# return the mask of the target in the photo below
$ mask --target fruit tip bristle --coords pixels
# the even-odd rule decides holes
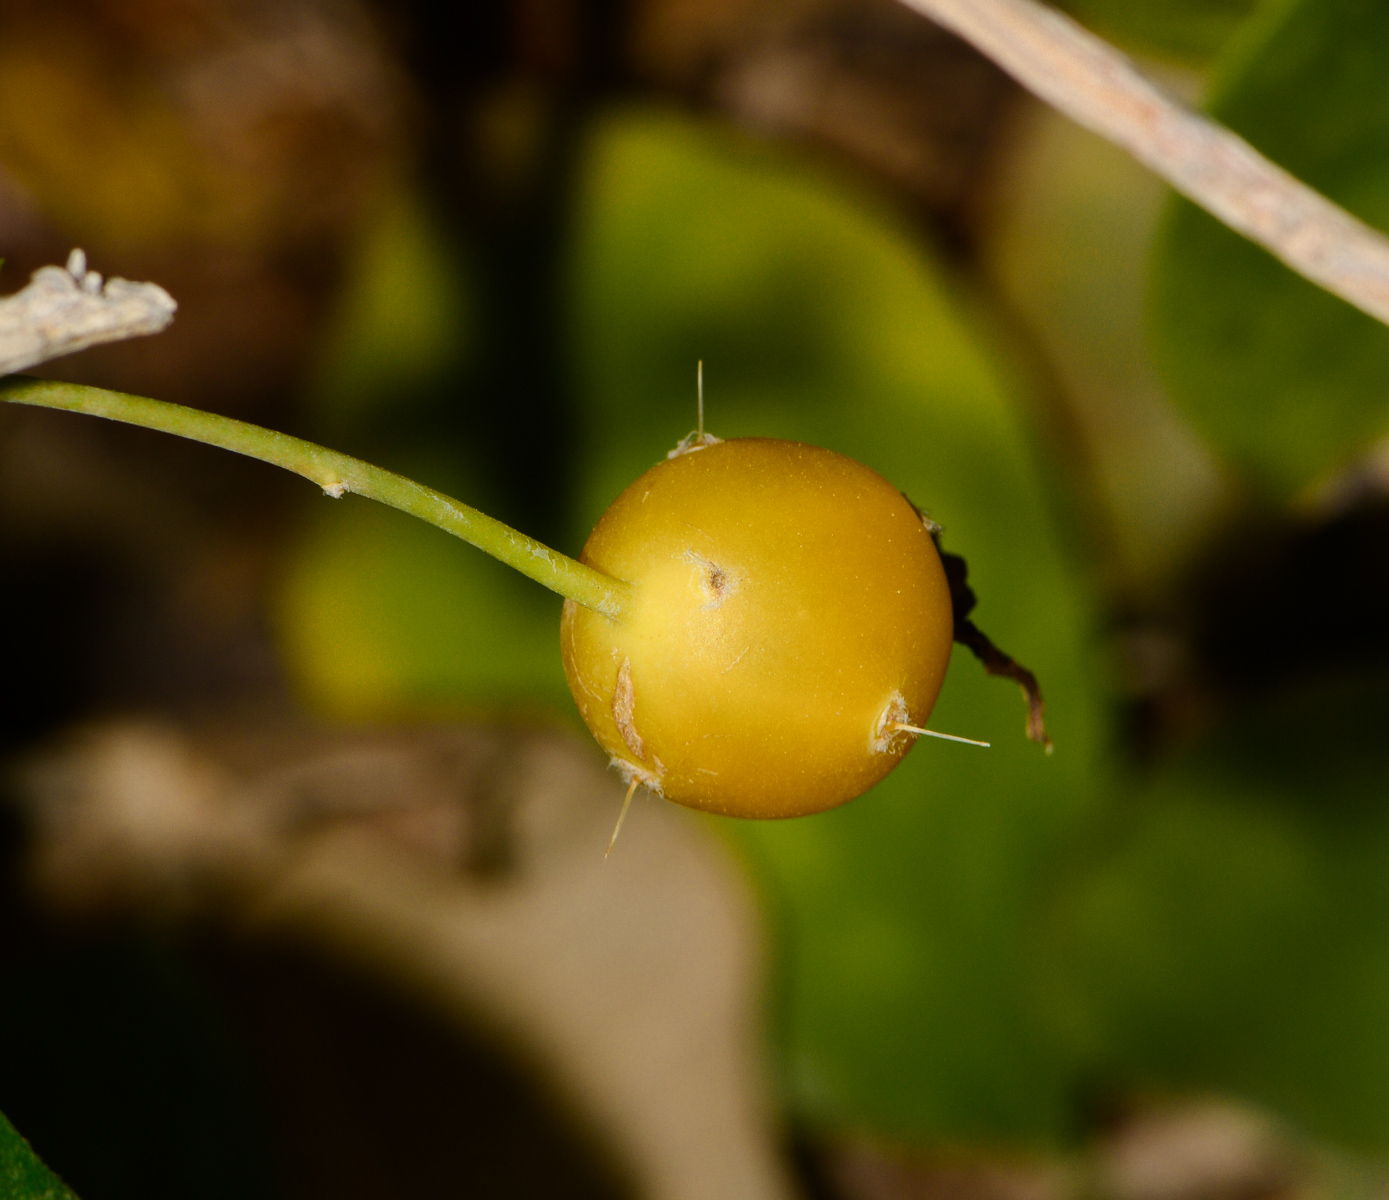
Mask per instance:
[[[635,776],[630,781],[618,819],[612,833],[604,855],[605,861],[609,858],[617,840],[625,819],[639,781]]]
[[[960,743],[989,748],[992,743],[935,731],[899,722],[893,726],[898,731],[912,733]]]

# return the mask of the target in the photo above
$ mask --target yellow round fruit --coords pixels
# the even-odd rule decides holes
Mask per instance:
[[[835,452],[788,441],[753,438],[725,441],[680,454],[650,469],[622,493],[600,520],[586,543],[581,561],[636,586],[629,610],[616,620],[567,600],[560,627],[565,674],[584,721],[624,775],[677,803],[728,815],[761,818],[800,816],[834,807],[863,793],[896,766],[915,739],[902,725],[922,725],[933,706],[948,664],[953,634],[950,593],[937,550],[919,514],[897,489],[871,469]]]

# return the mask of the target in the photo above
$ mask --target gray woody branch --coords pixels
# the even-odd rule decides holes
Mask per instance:
[[[1086,128],[1124,148],[1188,198],[1269,251],[1295,271],[1389,325],[1389,240],[1274,164],[1232,132],[1174,102],[1143,77],[1123,54],[1058,12],[1033,0],[902,0],[908,6],[974,45],[1034,94]]]
[[[170,323],[177,306],[167,292],[153,283],[133,283],[117,277],[104,282],[98,273],[87,269],[84,252],[74,249],[65,269],[51,266],[38,269],[25,289],[0,300],[0,376],[22,371],[41,362],[102,343],[159,332]]]

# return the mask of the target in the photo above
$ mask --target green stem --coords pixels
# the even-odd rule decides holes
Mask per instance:
[[[237,420],[166,402],[79,385],[14,376],[0,379],[0,401],[78,412],[166,432],[249,456],[301,475],[335,498],[348,491],[384,503],[428,522],[464,540],[561,595],[614,619],[625,614],[633,587],[562,554],[471,507],[405,477],[303,440]]]

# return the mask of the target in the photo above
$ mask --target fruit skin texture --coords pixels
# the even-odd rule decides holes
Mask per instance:
[[[566,601],[560,628],[568,684],[587,725],[624,775],[681,804],[731,816],[779,819],[822,811],[857,797],[888,773],[912,746],[913,735],[893,729],[893,722],[925,723],[945,676],[953,635],[950,594],[940,558],[921,517],[901,493],[874,471],[836,452],[783,440],[751,438],[721,442],[662,461],[631,484],[601,518],[584,547],[582,561],[637,586],[631,610],[618,620]]]

